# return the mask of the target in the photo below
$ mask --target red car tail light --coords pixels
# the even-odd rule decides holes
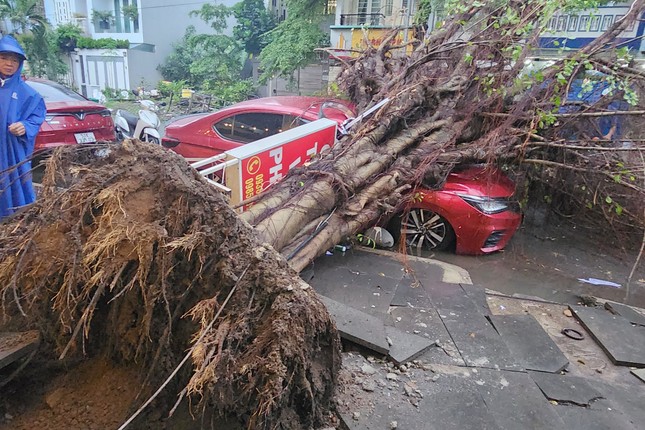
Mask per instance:
[[[179,145],[181,142],[177,139],[172,138],[168,137],[163,137],[161,143],[162,146],[166,148],[173,148]]]

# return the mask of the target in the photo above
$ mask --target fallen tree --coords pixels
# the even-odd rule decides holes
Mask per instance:
[[[401,209],[407,194],[420,183],[439,186],[454,166],[479,162],[537,166],[546,174],[562,169],[599,186],[621,185],[622,219],[632,227],[643,229],[643,137],[630,135],[631,147],[620,148],[610,139],[593,140],[591,115],[617,115],[606,109],[610,100],[630,98],[630,109],[644,110],[640,101],[643,73],[620,60],[613,42],[625,27],[645,11],[644,0],[638,0],[627,15],[594,42],[537,75],[522,78],[524,62],[556,5],[547,1],[467,2],[440,28],[422,41],[412,41],[412,55],[400,55],[402,47],[393,45],[394,33],[378,46],[372,46],[346,66],[338,81],[361,109],[388,98],[384,107],[308,168],[296,170],[262,196],[239,219],[223,198],[177,157],[156,148],[129,142],[113,148],[97,146],[60,150],[50,162],[39,202],[0,227],[0,302],[6,316],[2,329],[29,326],[40,329],[52,358],[106,353],[115,360],[149,367],[148,390],[187,359],[192,361],[192,370],[180,368],[170,398],[177,392],[199,400],[219,413],[236,415],[249,428],[301,429],[321,423],[329,410],[339,359],[339,340],[328,314],[310,289],[296,274],[324,250]],[[577,104],[574,110],[562,113],[571,83],[589,68],[611,77],[612,95],[600,104]],[[276,251],[291,258],[288,264]]]
[[[535,168],[534,173],[553,183],[560,170],[570,179],[574,173],[582,207],[592,202],[615,200],[615,205],[594,205],[608,225],[626,224],[634,232],[645,228],[644,203],[645,180],[642,127],[633,126],[628,147],[616,147],[615,142],[593,134],[593,115],[615,117],[616,112],[606,108],[612,101],[629,99],[634,106],[624,103],[634,112],[618,112],[640,119],[644,73],[634,68],[630,57],[619,51],[617,38],[629,23],[643,15],[643,1],[635,1],[628,14],[582,50],[575,51],[538,74],[524,75],[522,70],[547,22],[561,4],[547,1],[467,2],[440,28],[415,45],[411,56],[399,55],[403,47],[394,45],[395,31],[378,46],[371,46],[356,59],[348,63],[339,78],[339,83],[361,110],[387,98],[389,102],[325,157],[309,169],[301,169],[273,188],[242,217],[251,224],[277,249],[290,256],[291,265],[299,271],[326,249],[400,210],[406,202],[403,193],[421,183],[439,186],[455,165],[466,163],[493,163]],[[593,104],[567,100],[570,88],[575,79],[586,80],[590,70],[598,71],[597,80],[606,82],[607,94],[601,103]],[[323,219],[328,225],[312,239],[308,238]],[[561,113],[570,104],[578,107]],[[610,194],[601,192],[601,188],[611,188]],[[563,189],[561,179],[554,186]]]

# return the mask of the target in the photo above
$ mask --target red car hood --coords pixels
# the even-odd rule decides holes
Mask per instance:
[[[515,188],[515,184],[502,172],[498,169],[494,168],[470,167],[450,174],[443,188],[444,191],[480,196],[486,196],[496,198],[503,198],[510,197],[514,194]]]

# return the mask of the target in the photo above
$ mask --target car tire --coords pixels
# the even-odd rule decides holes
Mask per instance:
[[[390,225],[390,231],[392,231],[396,240],[404,239],[408,247],[427,250],[445,250],[452,249],[455,243],[455,234],[453,229],[449,222],[443,217],[430,210],[419,208],[414,208],[400,215],[394,217]]]

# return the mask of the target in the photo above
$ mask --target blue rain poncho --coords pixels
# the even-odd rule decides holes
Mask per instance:
[[[0,218],[4,218],[14,212],[16,208],[32,203],[35,199],[31,176],[31,161],[26,161],[31,155],[34,148],[35,139],[41,125],[45,118],[46,108],[42,97],[22,80],[21,73],[25,58],[25,54],[16,40],[10,36],[4,36],[0,41],[0,52],[10,52],[18,54],[21,59],[18,71],[13,75],[5,79],[3,84],[0,88]],[[23,136],[14,136],[8,129],[9,125],[16,122],[20,122],[24,125],[26,132]]]

